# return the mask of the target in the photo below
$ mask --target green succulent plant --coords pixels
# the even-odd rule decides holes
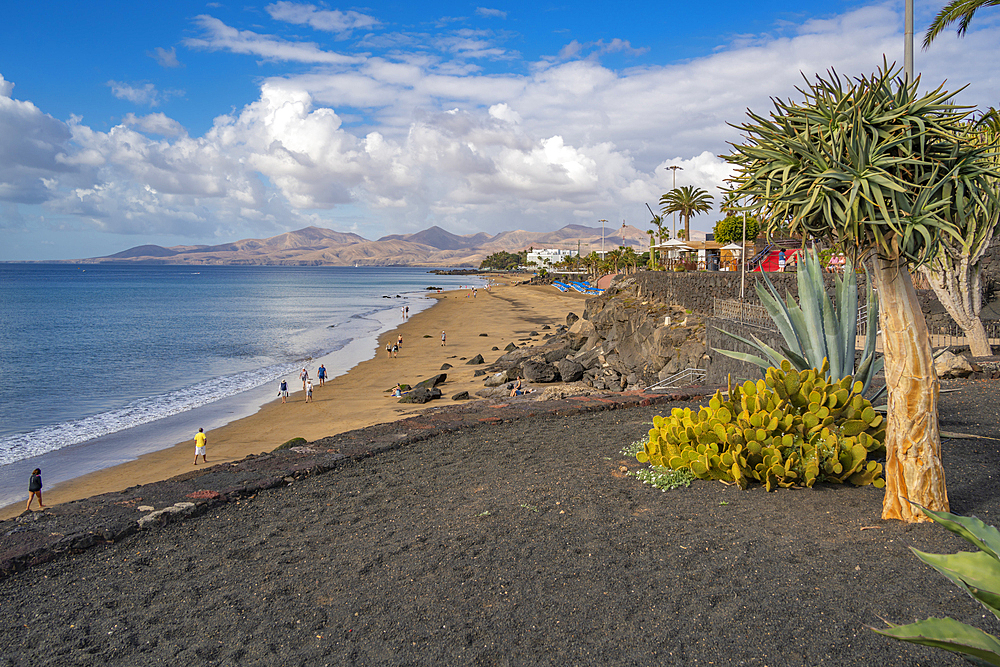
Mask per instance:
[[[816,251],[806,251],[796,274],[800,298],[797,304],[789,293],[783,302],[767,275],[762,273],[766,287],[757,282],[756,289],[758,296],[786,342],[779,352],[751,334],[752,341],[719,328],[721,332],[758,350],[766,357],[721,349],[715,351],[732,358],[758,365],[765,374],[768,368],[781,366],[783,361],[788,361],[799,371],[823,367],[824,360],[828,361],[828,377],[836,381],[849,376],[863,383],[863,393],[868,391],[873,377],[883,368],[883,359],[875,357],[875,333],[878,329],[878,298],[871,286],[871,280],[867,281],[867,309],[865,346],[859,363],[855,369],[858,297],[857,276],[849,259],[845,265],[843,278],[835,277],[835,300],[826,293],[821,263]],[[872,397],[873,401],[884,392],[884,387]]]
[[[718,390],[707,406],[697,410],[675,408],[668,417],[656,416],[645,447],[636,454],[637,461],[676,470],[686,468],[699,478],[734,483],[745,490],[753,480],[764,484],[768,491],[795,486],[812,487],[817,481],[883,486],[881,464],[867,459],[869,453],[884,451],[885,420],[861,394],[863,384],[848,376],[835,382],[829,380],[827,364],[820,368],[798,371],[785,359],[780,368],[769,368],[765,379],[734,386],[729,380],[728,399]]]
[[[924,514],[978,548],[978,552],[961,552],[954,554],[929,554],[910,548],[918,558],[938,571],[979,602],[996,617],[1000,619],[1000,531],[974,517],[965,517],[945,512],[936,512],[920,507]],[[1000,665],[1000,640],[993,635],[950,618],[931,618],[907,625],[892,624],[886,629],[872,629],[881,634],[912,643],[940,648],[969,656],[979,664]]]

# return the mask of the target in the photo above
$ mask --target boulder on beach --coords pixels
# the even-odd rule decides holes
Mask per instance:
[[[509,375],[507,369],[494,374],[486,379],[484,383],[484,387],[496,387],[507,383],[510,379],[514,379]]]
[[[466,400],[470,400],[471,398],[470,394],[466,391],[462,391],[455,394],[450,398],[455,401]]]
[[[559,381],[559,371],[554,365],[537,361],[529,360],[524,363],[522,367],[523,377],[530,381],[543,383]]]
[[[518,349],[518,346],[513,343],[510,343],[504,348],[506,352],[514,351],[512,350]]]
[[[441,397],[442,393],[437,387],[419,387],[418,387],[400,398],[398,403],[409,403],[422,404]]]
[[[435,387],[439,384],[443,383],[447,379],[447,374],[441,373],[424,380],[415,385],[416,388],[426,388]]]
[[[474,357],[465,363],[468,365],[476,365],[485,363],[485,361],[481,354],[478,354]]]
[[[575,382],[580,380],[583,376],[585,369],[583,365],[569,359],[564,358],[554,363],[563,382]]]
[[[450,369],[453,367],[451,364],[446,363],[442,364],[442,365],[439,370],[443,370],[442,371]]]

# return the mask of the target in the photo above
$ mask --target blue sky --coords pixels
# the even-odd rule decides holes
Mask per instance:
[[[509,3],[505,4],[381,2],[363,6],[281,1],[233,4],[178,1],[154,4],[113,2],[7,3],[0,35],[0,260],[63,259],[111,254],[136,245],[215,243],[277,234],[315,224],[372,238],[438,226],[458,234],[515,229],[552,230],[570,223],[594,225],[602,218],[647,227],[650,206],[673,185],[668,165],[678,165],[677,185],[695,185],[716,193],[729,171],[722,158],[747,110],[767,111],[770,96],[793,97],[802,77],[834,68],[844,75],[871,74],[885,57],[902,62],[902,1],[802,3],[780,0],[751,3]],[[969,86],[958,99],[967,105],[1000,106],[1000,76],[994,65],[1000,42],[1000,9],[986,8],[963,40],[948,32],[914,59],[926,85]],[[916,0],[917,41],[940,3]],[[718,213],[694,218],[693,228],[710,232]]]

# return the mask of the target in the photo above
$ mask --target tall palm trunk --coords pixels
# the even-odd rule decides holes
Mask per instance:
[[[939,383],[934,369],[929,335],[909,272],[899,260],[876,259],[874,274],[881,304],[880,316],[885,356],[885,375],[889,390],[886,440],[887,460],[884,473],[886,483],[882,519],[902,519],[908,522],[930,521],[924,514],[912,506],[908,500],[935,511],[949,511],[949,506],[942,463],[938,415]]]

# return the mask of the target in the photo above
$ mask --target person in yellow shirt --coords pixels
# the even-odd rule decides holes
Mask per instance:
[[[201,427],[195,437],[196,445],[196,451],[194,461],[194,465],[197,465],[197,459],[199,455],[203,458],[203,462],[207,464],[206,447],[207,437]]]

